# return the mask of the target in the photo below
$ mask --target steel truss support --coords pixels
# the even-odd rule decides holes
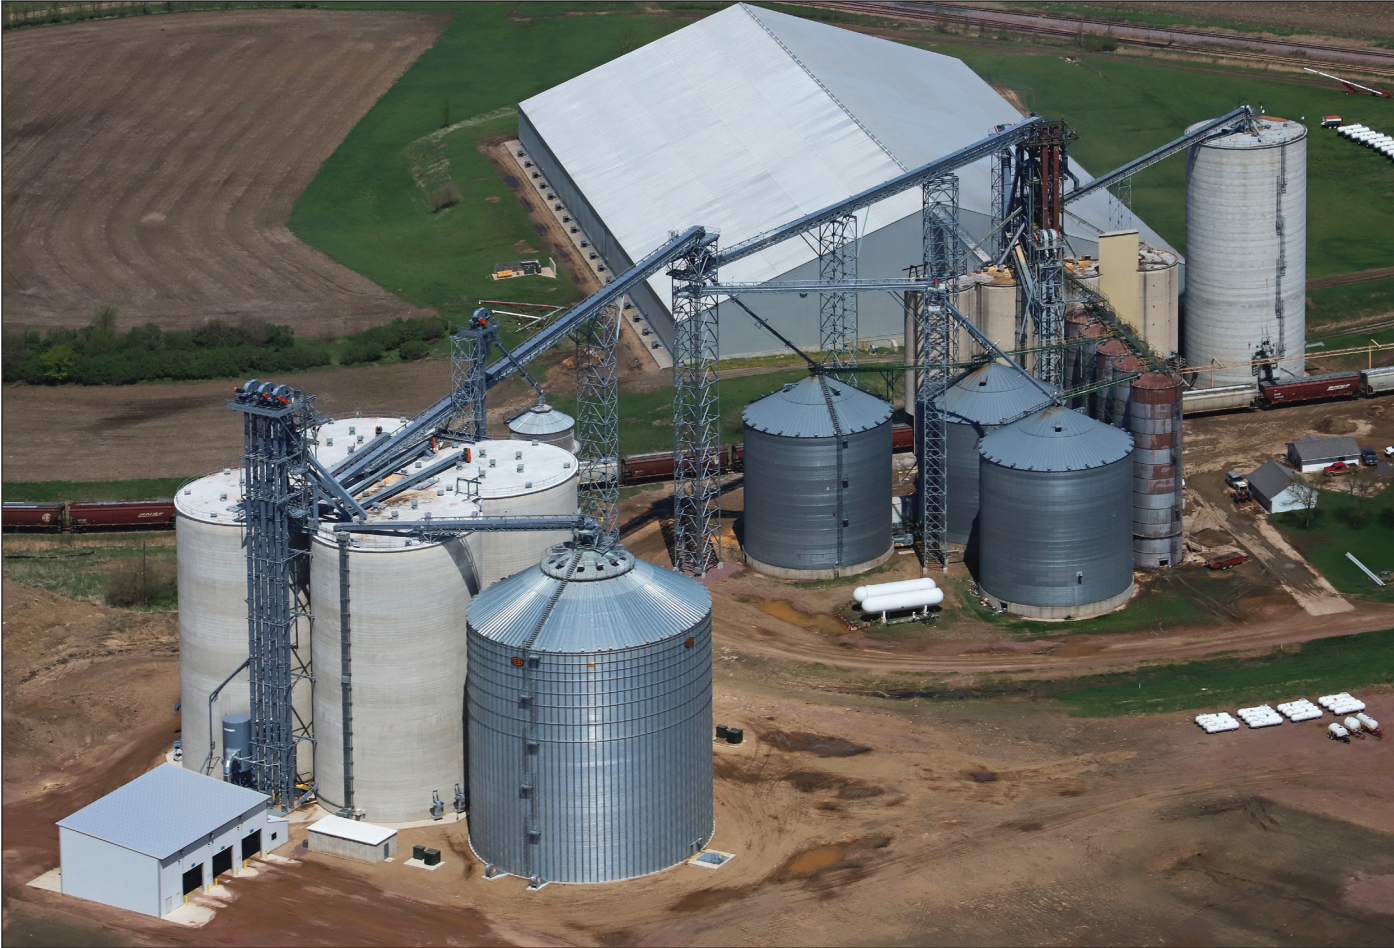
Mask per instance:
[[[1133,225],[1132,202],[1132,176],[1130,175],[1119,180],[1111,189],[1115,200],[1110,203],[1110,229],[1115,230],[1131,229]]]
[[[843,367],[856,367],[858,338],[858,296],[851,292],[821,292],[819,298],[821,362],[833,376]],[[827,221],[817,228],[817,247],[819,255],[819,282],[840,284],[857,279],[857,221],[854,213]]]
[[[718,308],[716,299],[707,297],[702,290],[717,279],[715,235],[710,234],[696,247],[677,260],[669,273],[673,279],[674,361],[674,568],[698,576],[720,565],[719,531],[720,527],[720,410],[716,367],[718,356]]]
[[[292,544],[292,529],[314,521],[314,491],[308,475],[309,451],[317,421],[312,396],[285,386],[263,385],[253,391],[250,382],[228,406],[244,413],[244,477],[247,556],[250,709],[252,718],[252,770],[257,789],[272,796],[272,807],[283,814],[298,806],[297,742],[309,739],[304,726],[297,728],[292,701],[295,684],[310,677],[298,655],[299,632],[310,620],[304,580],[308,573],[307,551]]]
[[[1028,291],[1027,308],[1033,338],[1032,345],[1040,348],[1033,361],[1032,369],[1034,376],[1053,388],[1058,389],[1064,385],[1063,371],[1064,361],[1060,347],[1064,341],[1064,319],[1066,299],[1064,256],[1065,246],[1062,233],[1055,230],[1043,230],[1024,237],[1029,279],[1022,284]]]
[[[577,396],[576,437],[578,441],[582,512],[594,518],[601,525],[598,546],[608,547],[617,540],[619,531],[618,518],[619,489],[617,352],[620,332],[621,300],[610,302],[579,328],[576,337]]]
[[[1000,260],[1007,251],[1012,236],[1008,228],[1003,225],[1010,210],[1010,203],[1012,176],[1012,153],[1009,148],[993,154],[991,165],[991,223],[994,233],[989,249],[992,260]]]
[[[452,414],[445,426],[447,431],[469,441],[487,440],[487,392],[486,377],[487,361],[490,354],[492,333],[487,324],[480,325],[476,319],[470,326],[459,330],[451,339],[452,375]]]

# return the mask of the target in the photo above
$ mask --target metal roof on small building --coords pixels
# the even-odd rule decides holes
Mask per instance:
[[[826,398],[819,377],[812,376],[789,385],[747,406],[743,413],[744,422],[754,429],[774,435],[796,438],[833,438],[836,432],[828,410],[828,398],[833,403],[842,433],[846,435],[874,428],[888,421],[894,411],[890,404],[853,386],[831,378],[827,379],[828,392]]]
[[[996,426],[1010,422],[1046,407],[1052,399],[1039,382],[1012,366],[995,362],[972,371],[953,384],[941,399],[949,422],[961,422],[979,426]]]
[[[629,649],[661,641],[691,628],[711,612],[711,598],[704,586],[680,573],[658,568],[617,547],[607,551],[583,550],[549,615],[547,608],[571,565],[574,550],[558,547],[541,564],[495,583],[470,602],[467,615],[469,627],[482,637],[508,645],[525,647],[545,615],[545,621],[529,649],[538,652],[581,653]]]
[[[1268,460],[1245,478],[1251,490],[1270,500],[1278,495],[1292,483],[1296,473],[1272,460]]]
[[[268,795],[173,765],[166,764],[157,767],[60,821],[56,825],[156,858],[163,859],[203,839],[219,827],[269,803]]]
[[[1360,447],[1355,438],[1348,436],[1341,436],[1329,438],[1317,438],[1311,435],[1306,435],[1296,441],[1289,443],[1289,447],[1301,462],[1306,463],[1329,459],[1335,459],[1360,455]]]
[[[396,830],[370,823],[348,819],[334,815],[329,815],[308,826],[308,831],[320,833],[337,838],[370,845],[381,845],[397,834]]]
[[[1027,471],[1056,472],[1079,471],[1101,467],[1125,459],[1132,452],[1133,440],[1127,433],[1092,419],[1079,412],[1059,406],[1053,406],[985,436],[978,447],[983,458],[1002,466]]]

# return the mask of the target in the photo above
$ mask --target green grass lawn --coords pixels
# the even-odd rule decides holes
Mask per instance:
[[[1275,704],[1302,697],[1314,699],[1320,695],[1394,681],[1394,629],[1353,635],[1319,639],[1296,646],[1283,647],[1256,658],[1222,658],[1181,664],[1145,667],[1132,672],[1024,684],[1030,691],[1059,699],[1076,714],[1087,717],[1186,710],[1229,710],[1255,703]]]
[[[481,139],[517,134],[517,103],[689,23],[684,17],[642,15],[637,4],[517,3],[390,4],[391,9],[417,9],[454,15],[434,47],[425,51],[347,136],[294,206],[289,226],[301,239],[409,301],[458,320],[481,300],[502,298],[524,302],[569,303],[581,297],[569,274],[562,272],[557,280],[529,276],[497,284],[489,276],[495,263],[525,255],[518,247],[531,246],[547,256],[533,225],[477,147]],[[413,179],[413,170],[441,162],[428,176],[432,185],[448,178],[460,191],[459,204],[432,214],[427,191]],[[469,120],[474,121],[427,142],[425,136]],[[505,342],[513,342],[517,334],[505,323]],[[573,16],[571,9],[608,15]]]
[[[101,481],[70,481],[4,482],[0,491],[4,501],[13,502],[146,500],[168,499],[174,497],[178,487],[189,478],[176,477],[172,478]]]
[[[1321,326],[1331,323],[1343,323],[1351,320],[1372,319],[1379,316],[1394,313],[1394,277],[1347,285],[1308,290],[1307,297],[1306,317],[1309,339],[1315,341],[1323,338],[1319,333]]]
[[[1272,516],[1271,522],[1340,592],[1375,601],[1394,602],[1394,584],[1380,588],[1345,557],[1348,551],[1377,574],[1383,570],[1394,570],[1394,488],[1386,488],[1378,496],[1370,498],[1354,497],[1344,491],[1344,482],[1337,480],[1337,487],[1322,492],[1315,518],[1310,526],[1304,524],[1305,513],[1297,511]]]
[[[126,533],[84,536],[84,542],[98,536],[103,542],[78,546],[69,543],[77,538],[69,536],[59,537],[56,545],[36,550],[6,550],[3,556],[3,573],[6,580],[50,590],[72,599],[165,610],[177,608],[176,547],[164,542],[168,536],[159,536],[160,545],[150,545],[150,535]],[[143,589],[139,604],[121,594],[133,581]]]
[[[968,579],[962,580],[958,593],[965,614],[1023,638],[1050,638],[1063,635],[1122,632],[1146,629],[1157,630],[1181,626],[1213,623],[1217,617],[1199,601],[1194,590],[1178,580],[1176,570],[1158,575],[1141,587],[1126,608],[1097,617],[1075,621],[1042,622],[1011,616],[1000,616],[983,606],[967,592]]]

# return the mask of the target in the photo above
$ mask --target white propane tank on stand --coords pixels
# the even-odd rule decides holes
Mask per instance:
[[[853,593],[854,600],[859,603],[870,597],[878,597],[907,592],[936,589],[937,583],[931,578],[914,579],[880,584],[867,585],[856,588]]]

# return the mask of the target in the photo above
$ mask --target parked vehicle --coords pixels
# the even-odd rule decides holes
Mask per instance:
[[[1338,461],[1322,469],[1325,473],[1331,475],[1343,475],[1355,469],[1355,465],[1348,464],[1343,461]]]
[[[1206,561],[1206,566],[1213,570],[1220,570],[1233,568],[1247,562],[1248,556],[1241,552],[1233,551],[1215,556]]]
[[[1240,490],[1247,490],[1248,485],[1244,476],[1236,471],[1228,471],[1225,477],[1225,481],[1227,486],[1233,489]]]
[[[1361,463],[1366,466],[1378,466],[1378,457],[1373,447],[1365,446],[1361,451]]]

